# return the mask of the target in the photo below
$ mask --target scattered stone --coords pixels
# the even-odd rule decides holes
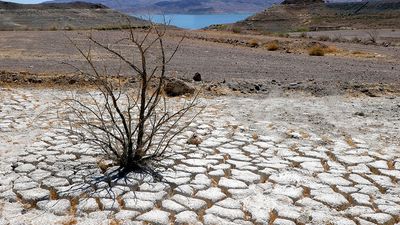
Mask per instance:
[[[172,80],[167,82],[164,88],[165,93],[169,96],[174,97],[189,94],[193,94],[195,91],[195,89],[188,84],[181,80],[175,79]]]
[[[202,77],[200,73],[196,72],[193,78],[194,81],[198,82],[202,81]]]
[[[202,141],[201,137],[196,134],[194,134],[188,139],[187,144],[194,145],[198,146],[199,145],[203,142]]]

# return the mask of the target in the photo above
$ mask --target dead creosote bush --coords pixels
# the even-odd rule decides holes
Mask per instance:
[[[268,51],[275,51],[279,49],[279,46],[278,41],[271,41],[273,42],[269,42],[265,44],[265,48],[266,47]]]
[[[304,33],[301,33],[299,37],[302,38],[308,38],[308,37],[307,33],[303,32]]]
[[[379,37],[379,31],[377,30],[369,30],[371,31],[367,31],[368,39],[368,41],[374,44],[376,44]]]
[[[318,39],[320,41],[330,41],[330,37],[326,35],[321,35],[323,36],[319,36]]]
[[[325,55],[325,51],[323,47],[319,46],[315,46],[311,48],[310,48],[308,52],[310,56],[323,56]]]
[[[259,47],[259,41],[255,39],[251,39],[253,40],[248,41],[247,45],[250,47],[255,48]]]
[[[163,92],[167,77],[167,66],[178,50],[184,38],[183,37],[169,53],[164,42],[164,37],[167,28],[153,25],[144,32],[137,31],[132,28],[120,32],[125,36],[114,43],[103,43],[100,37],[95,38],[95,34],[90,33],[85,42],[80,43],[68,37],[85,61],[89,69],[81,69],[74,66],[78,73],[87,79],[96,87],[96,91],[87,91],[77,94],[72,94],[71,98],[64,100],[70,112],[67,119],[70,123],[71,131],[79,137],[81,141],[87,143],[100,150],[108,160],[112,160],[121,168],[120,172],[127,173],[134,171],[145,171],[148,166],[153,165],[163,159],[172,140],[186,128],[202,110],[193,110],[198,104],[198,93],[185,99],[176,99],[172,102]],[[106,52],[111,58],[119,61],[117,68],[109,68],[106,63],[101,63],[96,56],[97,51]],[[110,74],[115,74],[119,76],[123,66],[129,69],[131,78],[137,81],[133,85],[129,82],[122,82],[113,78]],[[186,116],[189,112],[191,116]]]
[[[357,37],[353,37],[351,40],[352,43],[361,43],[362,40],[361,39]]]

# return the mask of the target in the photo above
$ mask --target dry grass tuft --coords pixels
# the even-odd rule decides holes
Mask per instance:
[[[392,160],[390,160],[387,162],[388,166],[389,171],[390,170],[394,170],[395,168],[395,162]]]
[[[76,225],[77,223],[77,219],[75,218],[71,218],[67,220],[63,222],[62,221],[62,225]]]
[[[274,209],[270,211],[269,214],[269,219],[270,217],[269,222],[268,224],[270,225],[274,224],[274,221],[278,218],[278,214],[276,210]]]
[[[252,136],[253,140],[257,141],[259,139],[259,135],[257,133],[253,133]]]
[[[324,56],[325,54],[325,49],[320,46],[316,46],[311,48],[310,48],[308,53],[309,53],[310,56]]]
[[[109,224],[110,225],[118,225],[122,224],[121,221],[114,219],[112,219]]]
[[[325,53],[335,53],[339,52],[339,49],[335,46],[328,46],[328,48],[324,49]]]
[[[50,190],[50,200],[57,200],[58,198],[57,191],[53,188],[51,189]]]
[[[259,46],[259,41],[254,39],[251,40],[247,43],[249,47],[253,47],[254,48]]]
[[[275,41],[267,43],[266,42],[265,47],[266,47],[268,51],[275,51],[279,49],[279,46],[277,42]]]

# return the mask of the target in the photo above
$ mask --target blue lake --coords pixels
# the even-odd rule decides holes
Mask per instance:
[[[139,16],[140,18],[150,20],[156,23],[164,23],[164,21],[170,24],[181,28],[190,29],[199,29],[207,27],[214,24],[222,24],[233,23],[244,19],[252,15],[251,13],[245,13],[241,14],[201,14],[197,15],[187,14],[179,14],[157,15],[143,16]]]

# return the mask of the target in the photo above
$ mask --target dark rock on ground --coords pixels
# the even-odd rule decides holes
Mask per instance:
[[[195,88],[191,86],[185,82],[181,80],[177,79],[172,79],[174,80],[167,81],[166,85],[164,86],[164,90],[167,95],[171,97],[179,96],[187,94],[192,94],[195,92]]]
[[[202,81],[202,78],[200,73],[196,72],[193,78],[193,80],[198,82]]]

